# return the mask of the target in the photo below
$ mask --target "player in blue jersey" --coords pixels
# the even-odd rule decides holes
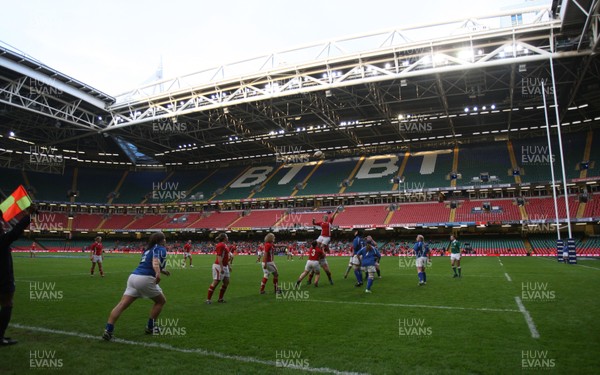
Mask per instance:
[[[417,271],[418,271],[419,283],[418,285],[421,286],[426,285],[426,271],[425,273],[426,266],[430,260],[430,253],[429,248],[424,242],[424,238],[422,235],[418,235],[413,249],[415,254]]]
[[[154,302],[145,331],[148,334],[153,334],[155,330],[154,322],[158,317],[167,301],[161,289],[158,285],[161,279],[161,273],[169,277],[170,272],[164,269],[167,255],[165,246],[166,242],[164,233],[158,232],[150,236],[147,248],[143,253],[139,264],[129,277],[127,283],[127,287],[120,302],[115,306],[111,312],[102,339],[109,341],[113,338],[114,325],[122,313],[138,298],[151,298]]]
[[[360,261],[356,255],[359,250],[363,247],[365,243],[358,228],[354,228],[354,236],[353,243],[352,247],[353,251],[352,255],[350,257],[349,263],[346,271],[344,277],[346,279],[351,269],[354,268],[354,272],[357,280],[357,287],[362,285],[362,276],[360,272]]]
[[[371,289],[376,271],[375,265],[380,256],[378,249],[374,246],[372,241],[367,241],[364,247],[357,252],[357,257],[360,259],[362,268],[367,272],[368,276],[367,284],[366,293],[371,293]]]

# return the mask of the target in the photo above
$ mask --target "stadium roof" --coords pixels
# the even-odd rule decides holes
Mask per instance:
[[[9,167],[26,167],[27,154],[37,146],[51,147],[67,156],[67,161],[94,165],[143,165],[148,159],[153,166],[199,167],[223,163],[248,163],[274,161],[276,154],[312,152],[318,149],[335,156],[448,146],[457,142],[488,141],[502,137],[519,137],[545,133],[545,108],[549,109],[549,122],[556,125],[554,101],[556,96],[560,121],[565,130],[595,126],[600,120],[600,82],[598,1],[553,2],[551,9],[541,7],[521,8],[478,18],[456,20],[434,25],[419,25],[311,45],[154,83],[113,98],[6,47],[0,47],[0,164]],[[133,146],[129,153],[123,146],[128,144]]]

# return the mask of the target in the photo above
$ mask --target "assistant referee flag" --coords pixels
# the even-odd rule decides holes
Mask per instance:
[[[5,201],[0,204],[0,210],[2,211],[2,215],[3,219],[7,222],[9,221],[21,212],[30,206],[32,202],[27,192],[21,184]]]

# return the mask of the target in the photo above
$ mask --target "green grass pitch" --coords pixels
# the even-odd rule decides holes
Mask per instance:
[[[195,268],[180,269],[181,256],[169,256],[172,274],[160,282],[168,301],[159,319],[164,333],[158,336],[144,335],[144,329],[151,304],[149,300],[138,300],[122,316],[115,328],[116,341],[106,343],[100,338],[108,315],[123,293],[128,275],[137,265],[139,255],[106,255],[105,261],[106,278],[89,277],[90,261],[83,254],[48,255],[29,260],[26,254],[14,254],[17,290],[13,318],[6,335],[20,341],[18,345],[0,348],[0,374],[22,374],[34,370],[61,370],[53,373],[96,374],[172,373],[251,374],[354,373],[385,374],[506,374],[539,372],[593,374],[600,368],[600,261],[580,261],[578,265],[564,265],[548,258],[496,257],[463,257],[463,278],[453,280],[448,258],[435,258],[427,273],[427,285],[419,288],[412,258],[382,258],[382,279],[376,279],[370,295],[354,285],[354,276],[343,279],[348,257],[329,257],[336,285],[330,286],[324,276],[318,288],[302,286],[300,290],[290,290],[306,261],[277,258],[283,294],[277,299],[270,279],[265,296],[258,293],[262,273],[255,256],[238,256],[235,260],[225,304],[216,304],[217,290],[212,305],[204,305],[214,256],[194,256]],[[525,311],[520,310],[515,297],[520,297]],[[539,333],[539,338],[532,337],[532,329]],[[531,317],[530,328],[525,314]]]

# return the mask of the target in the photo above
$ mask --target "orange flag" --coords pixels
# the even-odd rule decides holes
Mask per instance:
[[[0,210],[2,211],[2,215],[3,219],[7,222],[9,221],[21,212],[30,206],[32,202],[27,192],[21,184],[5,201],[0,204]]]

